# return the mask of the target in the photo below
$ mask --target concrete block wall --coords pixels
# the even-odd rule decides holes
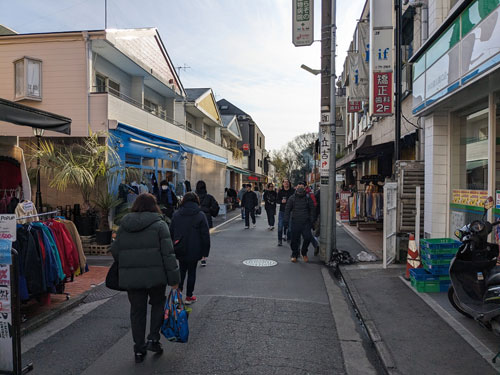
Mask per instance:
[[[425,135],[425,191],[424,214],[424,231],[426,235],[431,238],[445,237],[447,232],[449,192],[448,179],[448,138],[448,113],[435,113],[424,119]]]

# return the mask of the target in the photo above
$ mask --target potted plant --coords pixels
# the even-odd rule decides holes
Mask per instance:
[[[91,199],[94,192],[107,190],[107,182],[114,177],[123,172],[119,157],[116,151],[107,140],[111,135],[104,132],[92,132],[89,128],[89,136],[80,141],[67,144],[62,140],[56,143],[50,140],[42,140],[39,147],[30,147],[30,157],[32,161],[39,159],[41,171],[49,178],[49,186],[55,188],[60,191],[64,191],[68,185],[74,186],[79,190],[82,197],[82,215],[75,220],[80,235],[91,235],[95,233],[96,214],[91,205]]]
[[[94,202],[96,206],[99,213],[99,226],[96,232],[96,243],[99,245],[110,245],[112,236],[112,231],[109,224],[109,215],[111,210],[121,204],[121,200],[109,192],[105,191],[106,192],[98,193],[97,198]]]

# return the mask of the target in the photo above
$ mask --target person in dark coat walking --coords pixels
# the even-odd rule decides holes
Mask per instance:
[[[286,205],[284,220],[287,224],[291,219],[293,223],[291,230],[291,244],[292,252],[291,261],[295,263],[299,255],[299,250],[301,235],[303,239],[301,252],[304,262],[308,262],[308,258],[307,253],[309,244],[311,240],[311,230],[315,217],[315,209],[314,204],[310,197],[307,194],[305,188],[305,183],[301,182],[296,187],[295,195],[291,196]]]
[[[252,218],[252,222],[254,227],[256,227],[256,223],[255,210],[258,204],[258,199],[256,193],[251,189],[251,185],[247,184],[245,193],[242,200],[242,206],[244,207],[245,225],[245,229],[249,229],[250,222],[250,217]]]
[[[180,282],[180,289],[183,290],[185,278],[187,273],[187,287],[185,303],[190,304],[196,302],[197,298],[193,295],[196,279],[196,270],[198,261],[208,257],[210,249],[210,242],[209,227],[205,215],[200,208],[198,196],[194,192],[189,192],[184,195],[179,210],[175,212],[170,226],[171,235],[175,245],[182,242],[183,254],[176,254],[179,261],[181,281]]]
[[[217,202],[213,196],[207,193],[207,189],[206,184],[203,180],[197,182],[195,191],[199,198],[201,211],[205,213],[209,228],[213,228],[213,222],[212,217],[217,217],[219,210],[219,206]]]
[[[197,182],[195,191],[199,199],[200,207],[201,211],[205,214],[209,228],[213,228],[213,222],[212,218],[217,217],[220,209],[219,205],[213,196],[207,193],[206,183],[202,180]],[[205,267],[207,264],[206,259],[204,256],[201,260],[201,266]]]
[[[167,284],[176,290],[180,280],[180,275],[168,227],[163,217],[155,197],[147,192],[139,195],[131,208],[131,212],[123,218],[115,240],[111,247],[111,252],[119,268],[119,287],[127,291],[131,307],[130,314],[136,364],[142,362],[148,350],[161,354],[163,350],[159,341],[160,337],[160,331],[164,316],[165,294]],[[151,310],[150,332],[145,343],[146,318],[148,301],[148,296]]]
[[[282,185],[282,189],[278,193],[277,198],[277,202],[280,206],[278,217],[278,246],[282,246],[283,236],[286,241],[289,231],[289,222],[285,223],[284,218],[285,210],[288,199],[293,195],[295,191],[290,185],[289,179],[284,179]]]
[[[265,210],[266,210],[269,227],[269,230],[274,230],[277,201],[277,194],[272,183],[269,183],[267,186],[268,189],[264,192],[263,198],[265,203]]]
[[[169,185],[168,180],[164,180],[160,182],[160,186],[158,198],[158,203],[162,207],[162,211],[170,220],[172,217],[175,209],[178,203],[178,199],[175,193]]]

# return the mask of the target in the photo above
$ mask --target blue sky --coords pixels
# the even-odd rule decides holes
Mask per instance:
[[[317,131],[319,119],[320,79],[299,68],[302,63],[317,69],[320,65],[320,44],[316,43],[309,47],[294,47],[291,41],[292,0],[108,0],[108,28],[126,28],[157,27],[175,66],[187,65],[191,68],[180,72],[184,87],[212,87],[218,99],[225,98],[251,115],[266,136],[266,148],[270,150],[280,148],[297,135],[307,132]],[[104,29],[104,0],[0,0],[0,22],[20,33]],[[338,0],[337,16],[338,42],[337,73],[340,74],[345,55],[363,6],[364,0]],[[320,39],[321,0],[315,0],[315,39]]]

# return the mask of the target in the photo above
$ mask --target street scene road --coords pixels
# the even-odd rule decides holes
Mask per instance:
[[[277,247],[276,233],[267,229],[263,216],[257,219],[257,228],[245,230],[240,218],[215,230],[212,236],[213,248],[207,267],[199,268],[195,293],[200,300],[192,305],[193,311],[189,319],[190,338],[187,344],[164,342],[165,353],[160,358],[150,354],[142,364],[135,365],[133,355],[133,343],[130,331],[129,306],[126,294],[120,293],[110,298],[83,304],[74,310],[83,310],[75,321],[57,332],[50,332],[69,318],[63,316],[49,328],[42,328],[22,338],[24,347],[37,344],[22,354],[23,358],[34,362],[34,374],[137,374],[142,373],[175,374],[346,374],[346,369],[357,369],[364,373],[379,374],[376,356],[333,275],[315,258],[311,256],[311,262],[294,264],[290,262],[289,246]],[[272,259],[278,263],[271,267],[250,267],[243,264],[246,259]],[[347,346],[343,348],[339,334],[339,326]],[[37,337],[48,335],[41,342],[36,343]],[[93,311],[85,312],[86,305],[92,305]]]

